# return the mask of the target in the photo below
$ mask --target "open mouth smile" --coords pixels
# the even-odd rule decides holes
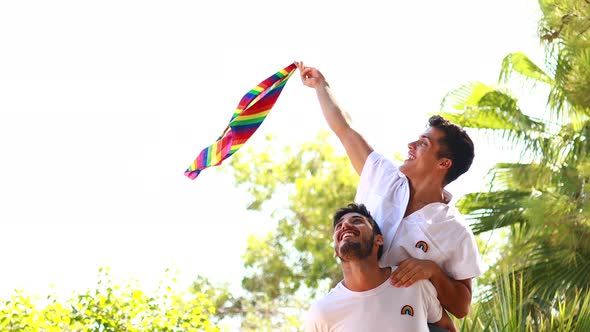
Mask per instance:
[[[341,233],[339,237],[340,242],[341,240],[349,238],[358,236],[359,234],[359,232],[354,230],[349,229],[342,232]]]

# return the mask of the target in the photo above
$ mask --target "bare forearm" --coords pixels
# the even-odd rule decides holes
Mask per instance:
[[[320,105],[323,114],[330,128],[336,135],[342,143],[345,149],[353,167],[358,174],[360,174],[366,160],[372,149],[360,134],[355,130],[351,126],[350,118],[347,113],[342,110],[338,104],[330,88],[323,75],[316,69],[312,67],[305,67],[301,61],[298,65],[303,83],[307,86],[315,89]]]
[[[453,322],[445,310],[441,310],[443,311],[442,316],[440,320],[433,324],[443,329],[445,329],[451,332],[456,332],[456,328]]]
[[[468,314],[471,302],[471,280],[458,281],[450,278],[441,270],[434,274],[430,279],[437,291],[439,300],[442,306],[457,318],[463,318]]]
[[[328,83],[326,82],[316,87],[316,93],[324,116],[331,130],[339,137],[344,134],[348,130],[350,129],[350,116],[340,108],[332,92]]]
[[[360,175],[365,162],[369,154],[373,151],[366,141],[356,130],[351,127],[351,121],[349,115],[341,109],[332,93],[328,84],[324,82],[324,84],[320,84],[316,89],[316,93],[324,116],[329,126],[339,139],[343,145],[354,169]]]

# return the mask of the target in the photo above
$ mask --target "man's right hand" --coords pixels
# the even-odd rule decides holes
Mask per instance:
[[[324,85],[328,85],[324,77],[318,69],[311,67],[307,67],[301,62],[297,62],[297,66],[299,70],[302,81],[304,85],[315,89],[319,86]]]

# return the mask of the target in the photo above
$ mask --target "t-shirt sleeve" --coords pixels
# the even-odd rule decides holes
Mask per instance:
[[[435,288],[430,281],[423,280],[422,285],[422,294],[427,316],[427,323],[434,323],[439,322],[442,317],[442,311],[443,309],[437,297],[437,292]]]
[[[355,198],[355,202],[360,203],[366,203],[372,193],[382,187],[385,182],[386,184],[385,177],[390,177],[397,168],[392,162],[386,159],[380,154],[374,151],[368,156],[361,172],[360,179]]]
[[[321,312],[318,308],[317,304],[314,304],[304,316],[304,332],[329,332],[328,324],[324,321],[322,317]]]
[[[456,280],[462,280],[474,278],[482,274],[483,269],[478,248],[473,234],[469,230],[455,243],[457,244],[454,249],[449,254],[448,262],[444,268],[446,270],[450,277]]]

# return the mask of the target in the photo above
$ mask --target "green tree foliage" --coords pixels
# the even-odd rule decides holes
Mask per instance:
[[[187,296],[172,289],[173,279],[163,283],[155,296],[150,296],[131,283],[122,286],[116,285],[106,269],[101,268],[99,281],[97,287],[63,302],[54,295],[50,295],[43,301],[18,291],[8,300],[0,302],[0,331],[56,332],[61,331],[102,331],[106,332],[135,331],[221,331],[210,321],[216,309],[204,293],[195,293]]]
[[[590,3],[586,0],[540,0],[543,15],[539,27],[539,36],[546,46],[546,62],[541,66],[519,51],[504,58],[497,85],[470,83],[448,94],[441,104],[446,117],[467,127],[480,129],[510,149],[520,147],[520,162],[499,162],[490,172],[490,191],[468,194],[459,203],[459,208],[468,215],[477,234],[500,229],[509,234],[500,259],[489,271],[478,291],[482,296],[475,299],[470,315],[458,324],[462,331],[587,331],[590,318],[589,300],[590,280],[590,230],[588,185],[590,178],[590,63]],[[297,308],[296,299],[300,292],[323,292],[342,276],[332,255],[329,220],[334,209],[353,199],[357,179],[345,157],[336,156],[324,137],[302,147],[235,155],[233,161],[235,181],[252,195],[251,209],[269,212],[278,223],[276,230],[262,237],[251,237],[244,259],[248,272],[242,283],[248,293],[242,303],[255,303],[257,321],[250,319],[251,327],[261,323],[268,329],[276,325],[283,308]],[[522,109],[515,92],[507,87],[515,82],[530,85],[546,103],[546,109]]]
[[[583,292],[577,291],[570,297],[555,296],[554,310],[550,313],[539,313],[531,312],[522,304],[528,301],[522,274],[506,273],[496,280],[494,285],[495,293],[490,293],[488,298],[473,304],[470,314],[462,321],[457,321],[456,324],[462,332],[509,332],[518,331],[535,332],[539,331],[556,332],[581,332],[590,330],[590,297]]]
[[[250,209],[269,212],[277,223],[276,229],[261,237],[251,236],[243,261],[248,272],[242,283],[249,297],[241,302],[254,304],[255,316],[274,321],[269,326],[279,327],[296,322],[302,310],[308,306],[310,297],[319,291],[323,293],[342,278],[340,267],[333,255],[332,236],[332,217],[336,209],[353,201],[358,178],[345,155],[334,153],[333,144],[328,143],[328,134],[322,133],[315,140],[296,147],[288,146],[281,148],[269,136],[266,151],[254,151],[234,155],[232,161],[234,180],[251,195]],[[244,324],[249,324],[247,318]]]
[[[193,294],[203,294],[211,301],[212,305],[215,309],[215,316],[221,319],[232,316],[235,316],[244,313],[244,305],[241,298],[236,296],[230,292],[228,283],[226,283],[219,285],[214,284],[207,279],[201,276],[196,276],[198,277],[194,280],[190,289]]]
[[[522,322],[516,330],[527,330],[529,325],[540,330],[568,330],[551,323],[556,311],[566,307],[574,313],[581,311],[580,306],[587,305],[583,300],[589,297],[590,285],[590,242],[590,200],[588,183],[590,179],[590,84],[590,4],[586,1],[554,0],[540,2],[543,15],[540,25],[540,36],[547,46],[545,69],[537,65],[522,53],[509,54],[503,61],[498,85],[490,86],[479,82],[468,84],[448,94],[442,105],[446,117],[467,127],[480,129],[492,134],[496,141],[511,147],[521,147],[521,161],[517,163],[499,162],[490,172],[490,191],[467,195],[459,203],[459,208],[471,218],[475,232],[480,233],[499,228],[509,229],[510,238],[503,252],[503,257],[490,272],[496,279],[491,285],[492,294],[511,294],[518,305],[513,308],[523,311],[518,319]],[[548,93],[546,110],[521,110],[515,93],[503,85],[519,81],[533,84],[540,96],[544,88]],[[503,292],[507,275],[521,287],[517,292]]]
[[[584,0],[540,0],[539,2],[543,15],[540,25],[540,35],[542,40],[546,42],[549,66],[554,76],[555,84],[552,90],[550,101],[550,105],[559,115],[564,114],[570,116],[579,114],[586,115],[590,104],[590,54],[590,4]]]

